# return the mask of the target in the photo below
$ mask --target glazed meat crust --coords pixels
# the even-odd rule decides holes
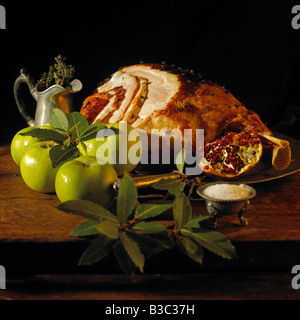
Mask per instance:
[[[225,88],[209,81],[204,80],[192,70],[187,70],[164,64],[139,64],[121,68],[97,88],[95,93],[85,99],[80,112],[88,119],[90,124],[96,122],[111,123],[126,121],[135,128],[144,129],[148,134],[153,129],[166,130],[170,131],[174,129],[192,129],[194,135],[195,129],[204,129],[204,143],[210,143],[228,132],[240,132],[244,131],[253,132],[263,136],[263,144],[268,145],[278,145],[274,139],[268,140],[273,135],[271,131],[261,120],[258,114],[248,109]],[[277,167],[281,169],[289,164],[289,156],[284,160],[285,165]],[[194,142],[193,138],[193,147],[195,148]]]
[[[98,88],[96,93],[86,98],[81,111],[90,123],[97,122],[109,123],[122,121],[126,121],[134,127],[143,129],[149,132],[153,129],[192,129],[199,128],[204,129],[206,143],[215,140],[225,131],[252,131],[272,135],[271,132],[261,120],[257,113],[249,110],[226,89],[214,83],[203,80],[192,72],[185,70],[172,68],[159,64],[142,64],[122,68],[121,71],[134,77],[137,81],[135,99],[130,106],[124,106],[120,114],[120,99],[125,99],[125,95],[111,94],[111,90],[120,88],[120,83],[111,78]],[[124,77],[122,89],[126,91],[126,80]],[[156,78],[166,77],[160,84]],[[114,103],[109,105],[110,99],[114,99]],[[142,94],[137,92],[142,86]],[[119,117],[114,117],[115,113],[119,113]]]

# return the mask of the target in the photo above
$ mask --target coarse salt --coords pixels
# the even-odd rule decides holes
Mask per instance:
[[[207,187],[203,190],[203,194],[211,198],[222,200],[236,200],[248,197],[249,195],[249,191],[245,188],[244,187],[232,184],[214,184],[216,185],[211,185]]]

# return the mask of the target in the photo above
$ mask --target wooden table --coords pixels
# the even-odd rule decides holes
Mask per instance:
[[[82,253],[88,244],[87,240],[69,237],[68,233],[84,219],[57,210],[54,206],[60,202],[55,195],[43,194],[32,191],[23,182],[19,170],[10,157],[9,146],[1,146],[0,151],[0,264],[6,268],[6,290],[0,290],[0,299],[32,299],[36,300],[59,299],[104,299],[121,300],[125,299],[144,300],[180,299],[184,300],[215,299],[300,299],[300,290],[293,289],[291,283],[293,276],[290,271],[294,265],[300,265],[300,171],[280,179],[254,185],[258,195],[253,199],[245,216],[249,223],[247,227],[240,227],[237,216],[227,216],[218,220],[217,230],[231,240],[237,251],[239,259],[230,261],[221,258],[206,251],[203,266],[193,262],[179,253],[171,250],[154,257],[147,262],[144,275],[138,274],[132,277],[123,275],[113,257],[108,257],[100,265],[87,267],[78,267],[77,263]],[[203,201],[193,204],[195,213],[207,214]]]

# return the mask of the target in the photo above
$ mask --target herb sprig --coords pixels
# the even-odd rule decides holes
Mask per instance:
[[[63,55],[58,55],[58,56],[54,58],[56,62],[52,67],[52,64],[49,68],[48,72],[44,72],[41,76],[40,80],[38,82],[38,87],[40,91],[45,90],[53,85],[59,85],[69,89],[69,85],[75,74],[75,67],[74,67],[70,64],[66,64],[66,62],[67,58],[62,56]]]
[[[137,190],[131,176],[125,173],[121,183],[117,198],[116,214],[92,202],[80,200],[73,200],[62,203],[57,206],[59,210],[81,216],[87,219],[72,230],[69,235],[77,237],[95,237],[83,253],[79,261],[79,265],[89,265],[97,263],[110,254],[113,253],[124,273],[130,275],[135,274],[137,269],[143,274],[146,259],[167,249],[176,248],[182,253],[198,263],[203,264],[204,248],[226,259],[234,259],[238,257],[232,243],[218,232],[203,227],[200,223],[209,218],[209,216],[194,216],[189,197],[185,195],[183,190],[175,192],[175,201],[160,204],[138,203]],[[168,227],[152,220],[169,209],[173,209],[173,223]],[[158,183],[158,188],[164,183],[166,191],[168,182],[170,187],[168,191],[174,195],[174,184],[183,185],[179,178],[173,181],[163,182]]]

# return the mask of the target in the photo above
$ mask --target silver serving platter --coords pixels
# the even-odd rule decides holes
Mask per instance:
[[[267,162],[262,161],[257,165],[255,169],[246,175],[230,181],[237,183],[252,184],[259,183],[272,180],[281,178],[292,174],[300,171],[300,141],[279,133],[273,132],[273,134],[275,137],[289,141],[291,150],[291,161],[289,166],[287,169],[280,171],[275,170],[272,166],[271,162],[267,163]],[[166,172],[164,173],[160,172],[159,168],[156,164],[153,168],[153,170],[147,170],[142,173],[141,172],[132,175],[133,179],[135,183],[138,188],[143,188],[150,187],[154,183],[164,178],[180,178],[180,174],[177,172]],[[214,179],[202,174],[200,177],[198,185],[211,182],[222,181],[221,179]],[[114,188],[118,190],[121,180],[121,179],[115,183]],[[151,165],[146,168],[150,169]]]

